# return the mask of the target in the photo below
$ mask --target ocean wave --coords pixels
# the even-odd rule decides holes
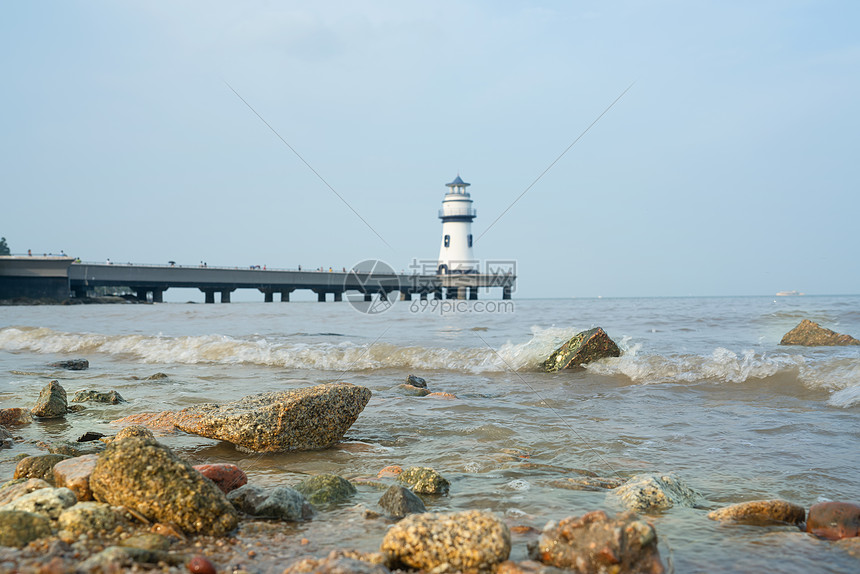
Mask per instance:
[[[0,350],[52,354],[84,354],[101,353],[148,363],[213,364],[254,364],[287,368],[332,371],[354,371],[393,368],[424,370],[451,370],[474,373],[487,373],[511,371],[527,372],[539,370],[541,362],[555,349],[578,331],[572,328],[531,328],[531,338],[521,343],[508,342],[495,349],[485,346],[460,348],[401,346],[389,342],[357,343],[348,340],[335,342],[271,341],[262,337],[244,338],[216,335],[170,337],[158,335],[111,335],[61,332],[46,328],[8,327],[0,329]],[[644,353],[642,343],[633,344],[630,337],[622,337],[618,342],[623,356],[591,363],[586,368],[588,373],[628,380],[634,384],[691,383],[708,382],[735,384],[758,380],[795,380],[807,388],[827,390],[833,394],[829,404],[845,407],[860,403],[860,364],[853,358],[843,356],[820,358],[788,353],[764,354],[747,349],[739,353],[720,347],[708,355],[685,354],[665,355]]]

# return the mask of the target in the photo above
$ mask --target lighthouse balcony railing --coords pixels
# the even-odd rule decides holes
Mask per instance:
[[[476,209],[472,208],[444,208],[439,210],[439,217],[476,217],[477,213]]]

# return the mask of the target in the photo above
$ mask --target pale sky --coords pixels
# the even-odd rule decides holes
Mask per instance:
[[[59,251],[91,261],[198,264],[241,266],[348,268],[362,259],[379,258],[399,270],[415,259],[436,260],[442,233],[437,213],[448,183],[459,173],[468,183],[478,216],[473,226],[477,258],[517,260],[518,297],[725,295],[771,295],[783,289],[816,294],[860,293],[857,220],[860,213],[860,3],[849,1],[700,2],[655,0],[614,2],[74,2],[4,2],[0,7],[0,190],[0,230],[14,253]],[[228,83],[370,224],[371,230],[227,87]],[[632,88],[488,231],[490,225],[632,83]]]

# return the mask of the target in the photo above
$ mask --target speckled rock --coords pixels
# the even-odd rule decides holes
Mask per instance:
[[[84,501],[66,509],[58,516],[58,524],[60,528],[76,535],[91,532],[101,532],[113,530],[119,524],[123,522],[122,517],[108,504],[90,501]]]
[[[20,426],[32,423],[32,415],[27,409],[17,408],[8,408],[0,409],[0,425],[7,427]]]
[[[577,334],[551,354],[541,366],[547,372],[555,372],[562,369],[573,368],[607,357],[618,357],[621,353],[616,343],[612,341],[602,328],[597,327]]]
[[[0,426],[0,449],[7,449],[12,447],[14,441],[13,437],[4,426]]]
[[[840,334],[828,329],[822,327],[816,323],[804,318],[800,324],[783,336],[779,345],[825,346],[847,346],[860,345],[860,340],[845,334]]]
[[[51,484],[41,479],[35,478],[19,479],[6,484],[0,489],[0,506],[4,505],[19,497],[39,489],[46,488],[50,488]]]
[[[120,430],[112,440],[120,440],[131,437],[147,438],[155,440],[155,438],[152,432],[144,426],[138,425],[131,425]]]
[[[390,516],[398,518],[403,517],[409,514],[413,514],[426,512],[426,508],[422,500],[410,490],[402,486],[396,485],[392,485],[382,496],[378,502],[379,506]]]
[[[89,401],[110,404],[118,404],[126,401],[115,389],[108,392],[102,392],[91,390],[82,390],[76,392],[71,402],[76,403],[85,402]]]
[[[17,547],[22,547],[34,540],[45,537],[50,536],[52,532],[49,520],[43,516],[29,512],[13,510],[0,510],[0,546]]]
[[[170,553],[123,546],[111,546],[92,556],[77,566],[76,572],[118,572],[136,563],[157,565],[160,561],[171,565],[181,565],[187,557]]]
[[[377,477],[380,478],[392,478],[397,476],[403,472],[402,467],[395,465],[390,465],[383,468],[378,472]]]
[[[412,386],[422,388],[427,388],[427,384],[425,379],[411,374],[406,377],[406,384]]]
[[[77,457],[86,454],[92,454],[94,450],[74,444],[63,442],[59,442],[57,443],[52,443],[47,446],[48,452],[51,454],[58,454],[73,457]],[[83,452],[86,450],[90,452]]]
[[[226,498],[240,511],[253,516],[275,518],[288,521],[300,521],[310,519],[313,515],[313,509],[303,495],[295,489],[287,487],[278,487],[267,489],[252,485],[245,485],[229,493]]]
[[[237,466],[232,464],[224,463],[219,463],[215,464],[207,464],[195,465],[193,468],[212,481],[226,494],[244,485],[248,482],[246,473]]]
[[[82,359],[74,359],[57,361],[49,364],[49,367],[66,369],[67,370],[84,370],[88,369],[89,365],[88,360],[80,358]]]
[[[336,475],[330,474],[321,474],[309,478],[296,485],[295,489],[307,498],[310,503],[317,507],[324,507],[346,501],[356,493],[355,487],[348,481]]]
[[[93,500],[93,496],[89,486],[89,479],[98,459],[98,454],[89,454],[60,461],[53,466],[54,483],[58,487],[66,487],[73,491],[79,501],[88,501]]]
[[[304,557],[290,563],[282,574],[304,574],[308,573],[321,574],[386,574],[390,572],[382,563],[385,557],[380,553],[365,553],[348,550],[334,550],[326,558]]]
[[[175,427],[187,432],[214,439],[229,441],[243,449],[254,452],[275,452],[324,449],[336,444],[355,421],[370,399],[371,391],[366,388],[344,383],[335,383],[285,391],[253,395],[225,404],[199,404],[174,413],[145,413],[124,418],[114,422],[141,424],[163,428]]]
[[[141,514],[151,521],[172,522],[188,533],[221,536],[233,530],[238,525],[238,517],[235,510],[218,487],[198,473],[190,464],[180,459],[168,448],[151,439],[132,437],[112,442],[99,457],[90,479],[90,487],[96,500],[115,505],[125,506]]]
[[[476,510],[466,512],[413,514],[406,517],[388,530],[381,544],[381,552],[386,555],[387,565],[391,568],[431,569],[447,564],[455,570],[486,570],[508,558],[511,547],[509,530],[502,520],[492,513]]]
[[[546,565],[534,560],[528,560],[517,562],[509,560],[499,564],[495,570],[495,574],[563,574],[567,571]]]
[[[719,521],[730,521],[757,524],[765,524],[776,522],[799,525],[804,522],[806,513],[805,508],[786,501],[778,500],[751,501],[733,505],[712,511],[708,514],[708,518]]]
[[[549,481],[550,486],[570,490],[596,491],[609,490],[616,488],[624,484],[626,480],[622,478],[614,477],[598,477],[583,476],[579,477],[569,477],[564,479]]]
[[[639,512],[644,512],[667,509],[675,506],[696,507],[702,503],[702,496],[691,488],[681,479],[673,473],[665,474],[649,474],[632,476],[626,483],[609,492],[611,496],[616,497],[626,508]]]
[[[52,484],[54,480],[53,471],[54,464],[71,457],[65,455],[55,454],[49,454],[47,455],[42,455],[26,457],[19,461],[14,472],[14,478],[40,478]]]
[[[37,403],[31,412],[34,416],[42,418],[59,418],[64,416],[68,410],[68,405],[66,392],[56,379],[41,389]]]
[[[836,540],[860,536],[860,505],[841,502],[823,502],[811,506],[809,510],[806,525],[806,531],[819,537],[831,540]]]
[[[38,489],[23,495],[0,507],[0,511],[6,511],[13,510],[29,512],[41,515],[55,521],[63,511],[77,503],[77,499],[74,493],[66,488],[49,488]]]
[[[544,529],[537,543],[529,547],[530,557],[546,564],[572,571],[578,574],[589,574],[597,572],[622,572],[626,574],[662,574],[664,570],[657,546],[657,536],[654,528],[631,513],[624,513],[612,520],[604,511],[594,511],[579,517],[568,517],[556,523],[550,521]]]
[[[398,481],[410,487],[412,491],[421,494],[438,494],[443,495],[449,492],[450,485],[449,481],[444,478],[436,471],[428,467],[410,467],[397,476]]]
[[[166,552],[170,546],[170,542],[167,537],[156,533],[142,533],[128,538],[122,541],[119,545],[123,547],[137,548],[145,550]]]

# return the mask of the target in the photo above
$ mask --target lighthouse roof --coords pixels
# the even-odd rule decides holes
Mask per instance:
[[[458,174],[456,178],[450,183],[449,183],[445,185],[449,187],[462,186],[470,186],[470,184],[465,182],[461,179],[460,175]]]

